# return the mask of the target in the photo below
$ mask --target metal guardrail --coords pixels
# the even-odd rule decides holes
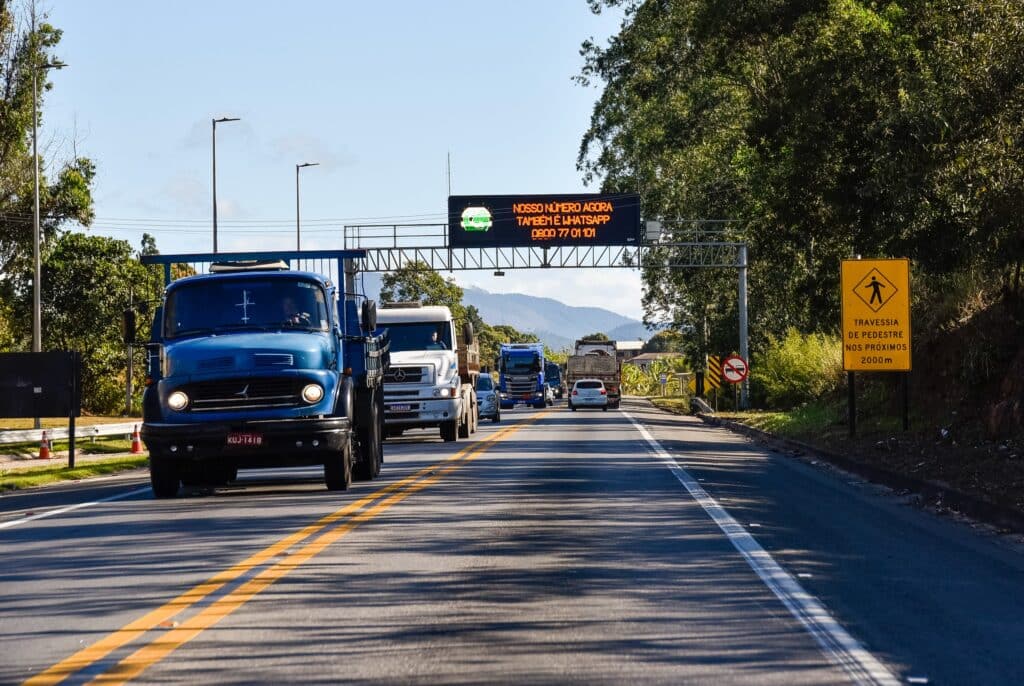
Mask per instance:
[[[121,434],[130,435],[136,426],[141,427],[141,421],[132,422],[78,426],[75,430],[76,439],[103,436],[113,436]],[[37,442],[41,440],[43,429],[0,431],[0,445]],[[68,438],[69,433],[67,428],[46,428],[47,437],[50,441]]]

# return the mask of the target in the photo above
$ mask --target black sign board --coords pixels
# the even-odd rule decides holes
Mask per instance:
[[[0,417],[13,418],[48,417],[77,417],[81,414],[80,352],[42,352],[38,353],[0,353]]]
[[[448,196],[448,243],[451,248],[485,247],[608,246],[616,245],[629,246],[640,244],[640,202],[638,193],[617,194],[511,195],[483,196]]]

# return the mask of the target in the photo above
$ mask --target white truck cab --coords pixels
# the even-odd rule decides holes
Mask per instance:
[[[476,379],[479,374],[479,357],[470,326],[466,325],[460,340],[450,309],[444,306],[423,306],[416,303],[388,303],[378,310],[378,327],[388,332],[391,365],[384,378],[385,429],[388,436],[398,436],[406,429],[439,427],[441,438],[447,442],[469,437],[477,427]]]

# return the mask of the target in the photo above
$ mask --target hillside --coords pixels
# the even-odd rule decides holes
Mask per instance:
[[[602,308],[572,306],[551,298],[532,296],[515,293],[494,293],[478,288],[470,287],[465,289],[463,303],[477,307],[484,321],[493,325],[507,324],[521,331],[535,334],[552,349],[559,350],[571,347],[576,339],[595,332],[604,332],[614,340],[626,340],[647,339],[652,335],[641,322]],[[367,296],[374,298],[379,297],[380,285],[380,276],[376,274],[366,274],[364,285]]]

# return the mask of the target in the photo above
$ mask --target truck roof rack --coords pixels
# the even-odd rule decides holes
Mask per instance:
[[[212,273],[224,273],[250,271],[285,271],[289,269],[288,263],[283,260],[256,260],[223,261],[210,263],[209,271]]]

